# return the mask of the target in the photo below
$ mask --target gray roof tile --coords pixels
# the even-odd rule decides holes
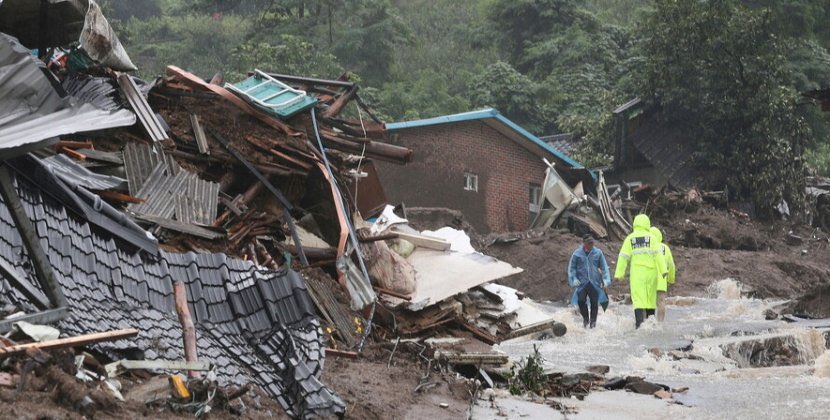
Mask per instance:
[[[96,344],[95,348],[116,357],[138,347],[149,358],[179,359],[183,357],[180,342],[181,328],[173,308],[172,281],[185,281],[190,306],[195,309],[199,354],[217,364],[220,381],[239,385],[253,380],[283,404],[289,414],[297,417],[326,416],[344,412],[343,402],[317,380],[324,355],[320,327],[301,277],[292,271],[275,272],[257,268],[250,262],[230,259],[224,254],[177,254],[161,251],[157,257],[141,252],[129,252],[104,233],[69,215],[58,202],[41,194],[39,188],[21,178],[18,185],[24,208],[36,222],[37,232],[46,249],[71,308],[71,316],[59,325],[64,334],[73,335],[125,327],[139,327],[140,333],[135,339]],[[4,205],[0,207],[0,256],[13,265],[24,262],[18,256],[22,249],[19,236]],[[0,297],[30,307],[18,291]],[[30,282],[37,284],[29,271]]]

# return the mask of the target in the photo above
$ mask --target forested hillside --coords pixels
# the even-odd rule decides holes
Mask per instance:
[[[422,118],[491,106],[536,134],[573,133],[581,140],[577,158],[589,165],[608,165],[612,152],[612,109],[639,95],[668,122],[681,121],[693,127],[700,166],[733,173],[733,189],[766,204],[795,195],[807,170],[830,174],[830,116],[799,93],[830,86],[830,3],[825,0],[715,0],[696,2],[677,0],[370,0],[111,0],[102,2],[144,77],[161,74],[165,65],[175,64],[207,77],[221,71],[233,82],[255,67],[275,72],[334,78],[347,71],[362,85],[361,95],[388,121]]]

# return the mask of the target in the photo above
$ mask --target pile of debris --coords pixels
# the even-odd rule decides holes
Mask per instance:
[[[326,354],[356,356],[371,337],[425,340],[451,326],[489,344],[522,335],[548,331],[560,336],[564,330],[517,291],[487,283],[522,271],[473,250],[466,235],[453,229],[419,233],[407,225],[405,209],[389,207],[371,160],[406,163],[412,154],[409,149],[385,143],[385,126],[360,99],[357,85],[344,77],[328,80],[253,71],[247,80],[226,84],[219,74],[207,80],[170,65],[164,77],[147,82],[122,72],[136,69],[93,0],[48,2],[32,8],[30,2],[0,1],[0,194],[0,287],[7,316],[0,320],[0,334],[28,324],[56,324],[61,333],[80,338],[100,332],[129,329],[130,333],[80,343],[103,364],[118,369],[198,370],[209,365],[214,379],[178,387],[180,399],[186,392],[207,395],[218,387],[257,385],[294,417],[341,415],[345,403],[318,380]],[[66,374],[77,375],[93,358],[62,366],[60,360],[26,353],[45,367],[54,360]],[[49,29],[28,25],[45,12],[51,17]],[[5,341],[0,355],[18,351],[19,344]],[[14,368],[20,382],[25,384],[25,369]],[[50,37],[34,36],[31,28],[47,32]],[[48,349],[46,341],[31,348]],[[218,398],[231,401],[235,392]]]
[[[134,401],[159,414],[168,411],[193,414],[199,417],[209,412],[218,410],[236,414],[257,409],[259,396],[253,393],[250,385],[241,387],[223,387],[218,384],[211,364],[206,362],[163,361],[153,360],[121,360],[106,364],[101,363],[102,356],[83,351],[81,347],[97,343],[134,337],[139,334],[137,329],[126,329],[61,338],[59,330],[48,326],[30,324],[22,320],[15,324],[8,337],[1,337],[0,357],[3,361],[0,377],[0,387],[15,389],[17,393],[32,392],[49,393],[56,404],[76,411],[86,416],[94,416],[97,411],[113,412],[121,402]],[[188,378],[173,372],[188,371]]]

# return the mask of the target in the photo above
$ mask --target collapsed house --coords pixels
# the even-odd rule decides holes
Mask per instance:
[[[527,302],[518,303],[518,292],[485,284],[521,270],[504,263],[458,244],[457,232],[417,232],[392,210],[374,165],[401,164],[411,161],[412,149],[389,143],[385,126],[360,99],[357,85],[344,77],[328,80],[253,71],[247,80],[226,84],[219,75],[208,81],[172,65],[160,79],[147,82],[120,72],[135,68],[93,0],[41,2],[0,1],[0,181],[0,215],[1,333],[24,323],[55,324],[65,336],[135,328],[131,337],[91,342],[91,349],[108,360],[208,360],[220,384],[257,384],[295,418],[343,414],[344,402],[318,380],[327,351],[360,351],[372,330],[379,303],[400,313],[402,323],[389,329],[400,335],[417,334],[451,322],[489,343],[550,325],[551,319]],[[115,57],[84,41],[95,32]],[[29,25],[36,16],[48,16],[49,28]],[[2,344],[0,358],[10,354]]]

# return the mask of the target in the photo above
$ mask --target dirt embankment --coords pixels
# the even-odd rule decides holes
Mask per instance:
[[[368,345],[361,357],[356,360],[331,357],[327,358],[322,378],[323,383],[331,387],[346,404],[345,418],[360,419],[375,419],[414,418],[422,419],[465,418],[470,402],[470,393],[467,382],[450,373],[436,372],[433,364],[427,377],[427,364],[420,361],[417,348],[412,344],[400,343],[393,355],[393,345],[382,343]],[[441,404],[446,404],[447,408],[442,408]]]
[[[689,213],[681,211],[652,221],[664,231],[665,238],[672,248],[678,270],[677,282],[669,292],[676,295],[703,296],[709,284],[725,278],[732,278],[744,284],[746,293],[754,297],[809,300],[802,308],[818,316],[830,316],[830,243],[825,234],[810,228],[789,226],[781,223],[769,224],[748,221],[711,207],[703,207]],[[563,301],[569,298],[570,290],[567,286],[567,265],[570,255],[581,243],[581,239],[565,231],[548,231],[540,237],[520,239],[514,242],[493,242],[482,249],[483,252],[522,268],[525,272],[499,282],[523,291],[533,298],[541,300]],[[615,241],[598,241],[597,246],[604,251],[612,273],[615,267],[620,243]],[[612,295],[627,293],[627,284],[615,284],[611,290]]]

